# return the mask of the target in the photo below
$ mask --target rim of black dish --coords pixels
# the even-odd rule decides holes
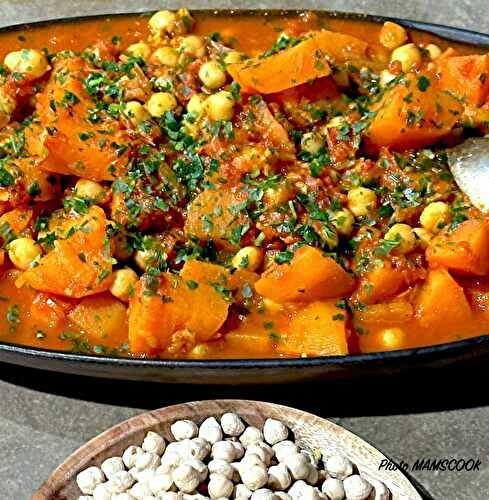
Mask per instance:
[[[86,363],[104,365],[120,365],[130,367],[193,368],[219,369],[244,368],[309,367],[331,365],[353,365],[368,361],[383,361],[407,359],[412,357],[421,358],[439,357],[447,353],[463,353],[482,344],[489,344],[489,333],[480,336],[447,343],[400,350],[347,355],[343,356],[332,356],[297,358],[254,358],[234,359],[224,358],[203,360],[191,359],[173,359],[122,357],[80,353],[25,346],[18,344],[0,341],[0,352],[16,355],[67,362]],[[445,39],[474,46],[489,46],[489,34],[482,33],[461,28],[400,18],[366,14],[318,9],[206,9],[192,8],[191,10],[202,14],[234,16],[245,15],[267,16],[271,17],[293,15],[309,11],[316,12],[329,17],[379,23],[392,21],[409,28],[431,33]],[[118,17],[147,16],[156,11],[143,10],[139,12],[112,13],[56,18],[0,27],[0,32],[16,31],[47,25]]]

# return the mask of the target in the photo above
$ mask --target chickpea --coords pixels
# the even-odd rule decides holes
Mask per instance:
[[[143,105],[137,101],[130,101],[125,104],[124,113],[135,126],[136,126],[150,118],[150,115]]]
[[[32,49],[22,49],[22,50],[11,52],[5,56],[4,63],[7,68],[12,72],[18,73],[22,74],[25,79],[32,80],[42,77],[50,68],[47,58],[42,52]]]
[[[155,253],[150,250],[138,250],[135,254],[134,259],[136,264],[142,271],[146,271],[151,266],[155,259]]]
[[[188,102],[187,105],[187,112],[190,113],[194,114],[198,116],[202,113],[205,99],[200,95],[198,94],[194,94]]]
[[[161,47],[154,51],[151,57],[152,61],[168,67],[173,67],[177,66],[179,57],[178,52],[174,48],[168,47]]]
[[[138,280],[138,276],[132,269],[126,268],[118,270],[113,273],[113,279],[112,283],[110,287],[110,292],[117,298],[124,302],[128,302],[129,298],[134,292],[134,287]]]
[[[220,91],[208,97],[205,102],[205,108],[210,119],[214,121],[222,120],[225,121],[231,120],[233,113],[234,101],[230,92],[224,91]]]
[[[417,46],[412,43],[410,43],[397,48],[392,52],[391,57],[391,61],[399,61],[404,72],[410,71],[413,65],[422,62],[421,53]]]
[[[322,240],[327,246],[331,250],[337,247],[339,243],[339,238],[335,228],[327,223],[323,223],[320,227],[318,232]]]
[[[98,202],[104,200],[106,196],[106,192],[102,185],[94,181],[86,179],[79,179],[75,185],[75,189],[76,193],[79,197],[84,198]]]
[[[402,348],[405,343],[406,333],[400,328],[394,327],[392,328],[387,328],[380,331],[378,335],[384,349],[387,350],[394,350]]]
[[[235,268],[240,269],[240,268],[247,269],[251,271],[256,271],[260,266],[263,260],[262,256],[262,252],[257,248],[252,246],[248,246],[240,249],[234,256],[232,260],[232,263]]]
[[[308,152],[312,155],[316,155],[321,149],[324,145],[324,140],[319,134],[312,132],[308,132],[303,135],[301,139],[301,147],[302,151]]]
[[[387,85],[397,77],[386,69],[381,71],[380,76],[380,84],[383,88]]]
[[[396,49],[402,45],[407,41],[408,37],[406,30],[398,24],[389,21],[385,22],[380,31],[379,39],[381,44],[385,47],[390,50]]]
[[[351,212],[347,209],[342,209],[335,212],[333,216],[333,224],[338,232],[343,235],[346,236],[350,235],[353,229],[354,218]]]
[[[442,227],[447,224],[450,218],[450,208],[448,204],[439,200],[438,202],[432,202],[426,206],[421,214],[420,219],[420,223],[424,228],[432,233],[438,233]]]
[[[139,42],[131,45],[127,48],[127,53],[132,56],[135,57],[139,57],[145,60],[149,59],[151,53],[151,49],[148,44],[147,44],[143,42]]]
[[[39,258],[41,254],[41,250],[34,240],[26,237],[14,239],[8,246],[8,254],[10,259],[16,268],[23,270],[27,270],[35,260]]]
[[[370,189],[363,187],[359,187],[353,189],[349,191],[347,196],[348,200],[348,207],[355,217],[365,216],[373,209],[374,209],[377,203],[377,197],[374,191]]]
[[[174,96],[167,92],[159,92],[153,94],[150,98],[146,104],[146,108],[153,117],[159,117],[163,116],[166,112],[171,111],[177,107],[177,102]]]
[[[236,51],[230,51],[225,54],[223,60],[226,65],[234,64],[242,62],[246,57],[244,54]]]
[[[177,21],[177,15],[173,12],[167,10],[163,10],[155,13],[150,19],[148,24],[150,29],[153,33],[159,33],[165,31],[170,32],[175,28]]]
[[[442,54],[442,50],[441,49],[438,45],[431,43],[426,46],[425,49],[429,56],[431,60],[435,60],[439,58]]]
[[[217,89],[225,84],[226,80],[226,73],[222,69],[220,65],[215,61],[210,61],[203,64],[202,65],[199,71],[199,77],[203,84],[209,89],[213,90]]]
[[[423,248],[426,248],[432,238],[432,233],[430,233],[427,229],[423,228],[414,228],[413,230],[418,240],[419,245]]]
[[[415,248],[417,243],[415,234],[413,230],[410,225],[399,223],[393,225],[387,232],[384,236],[385,240],[394,241],[398,241],[399,245],[395,248],[393,253],[402,254],[406,254],[410,252]]]
[[[198,58],[205,56],[206,52],[206,48],[204,43],[201,37],[194,35],[189,35],[182,39],[180,45],[179,50],[185,54]]]

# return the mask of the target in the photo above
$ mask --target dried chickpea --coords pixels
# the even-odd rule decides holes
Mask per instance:
[[[342,209],[335,212],[333,216],[333,220],[332,222],[338,232],[343,235],[347,236],[351,234],[353,228],[354,220],[353,214],[347,209]]]

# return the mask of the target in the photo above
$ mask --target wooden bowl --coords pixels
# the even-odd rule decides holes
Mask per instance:
[[[50,477],[33,496],[33,500],[77,500],[80,494],[75,480],[78,473],[89,466],[100,465],[106,459],[113,456],[120,456],[129,445],[139,445],[147,432],[151,430],[160,433],[169,441],[173,440],[170,430],[171,424],[180,419],[190,419],[199,424],[206,418],[212,416],[219,416],[226,412],[231,411],[238,413],[247,423],[261,428],[267,418],[272,417],[280,420],[291,429],[300,447],[311,450],[319,449],[327,455],[338,453],[347,456],[358,468],[362,475],[378,479],[386,484],[392,493],[392,500],[423,500],[420,495],[404,475],[398,470],[392,471],[378,470],[379,464],[387,458],[372,446],[350,432],[331,422],[300,410],[270,403],[240,400],[214,400],[181,404],[160,409],[137,416],[111,428],[89,441],[70,456]]]

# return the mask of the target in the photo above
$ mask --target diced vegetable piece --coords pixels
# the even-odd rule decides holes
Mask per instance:
[[[317,356],[347,355],[348,349],[346,335],[346,311],[338,307],[336,300],[314,302],[308,305],[304,309],[300,310],[290,324],[287,333],[283,335],[277,345],[278,350],[287,354],[299,356],[303,354]]]
[[[355,320],[370,325],[390,325],[408,322],[413,316],[414,312],[412,305],[408,302],[404,300],[396,300],[388,303],[375,304],[364,307],[355,312]]]
[[[95,294],[108,289],[111,281],[112,261],[106,233],[106,218],[102,208],[93,205],[86,215],[77,217],[63,224],[64,234],[63,239],[59,238],[54,242],[54,248],[46,255],[39,260],[38,265],[24,272],[18,281],[18,286],[26,284],[37,290],[64,296],[78,298]]]
[[[405,280],[400,270],[394,268],[389,261],[383,261],[381,265],[377,265],[376,267],[364,274],[360,281],[358,288],[355,294],[356,299],[363,304],[374,304],[378,302],[382,302],[390,299],[402,290],[405,286]]]
[[[437,73],[439,74],[440,82],[440,88],[453,94],[464,101],[464,103],[479,106],[484,103],[489,93],[489,55],[471,55],[469,56],[461,56],[442,58],[436,62]]]
[[[46,136],[44,144],[50,154],[40,165],[44,170],[69,175],[74,175],[93,180],[113,180],[128,162],[126,146],[129,141],[126,133],[121,131],[118,121],[108,118],[94,127],[88,120],[91,111],[95,107],[83,86],[82,79],[89,75],[86,66],[81,58],[61,58],[54,67],[49,83],[38,97],[37,109],[42,125],[52,132]]]
[[[242,332],[238,330],[229,333],[225,335],[225,341],[226,345],[235,352],[255,356],[266,356],[271,354],[273,350],[274,341],[268,334],[264,334],[247,332]]]
[[[489,226],[487,220],[480,220],[472,219],[461,223],[450,235],[443,234],[433,239],[426,251],[426,257],[431,267],[440,266],[444,267],[455,273],[460,275],[477,276],[483,276],[488,274],[489,270]]]
[[[421,288],[416,298],[415,306],[418,323],[423,327],[435,331],[455,331],[463,328],[464,324],[471,319],[471,309],[463,289],[450,275],[444,268],[430,270],[427,279]]]
[[[16,238],[18,236],[27,228],[31,221],[33,213],[33,211],[29,209],[18,208],[3,214],[0,218],[0,237],[5,241],[9,241]]]
[[[243,203],[246,203],[246,194],[239,191],[235,192],[227,189],[207,189],[201,193],[193,200],[188,209],[187,218],[185,224],[185,232],[189,235],[195,236],[202,240],[207,240],[212,239],[218,241],[223,244],[233,247],[237,245],[241,238],[242,234],[248,226],[249,220],[248,216],[242,208]]]
[[[126,309],[125,305],[113,297],[107,294],[102,294],[95,296],[86,298],[81,300],[68,315],[70,321],[76,325],[85,334],[87,339],[92,346],[99,344],[114,348],[117,347],[127,339],[127,330],[128,330]]]
[[[320,250],[309,246],[305,246],[296,251],[290,263],[282,264],[272,264],[255,284],[255,289],[260,295],[280,303],[291,301],[306,301],[345,297],[352,291],[354,283],[352,277],[337,263],[331,257],[325,257]]]
[[[137,286],[135,295],[130,299],[129,316],[129,335],[131,350],[138,353],[154,353],[163,351],[169,344],[173,335],[177,332],[185,329],[195,334],[197,340],[201,342],[208,340],[220,329],[227,317],[229,304],[227,294],[226,281],[221,278],[226,275],[226,270],[215,265],[198,262],[191,261],[190,267],[187,262],[182,271],[184,278],[169,274],[165,274],[161,279],[157,290],[143,278]],[[193,281],[192,277],[201,277],[205,282]]]
[[[463,106],[455,97],[444,91],[433,73],[427,72],[420,74],[407,74],[401,81],[386,91],[381,101],[372,108],[376,114],[366,134],[369,142],[377,147],[386,146],[400,150],[433,144],[448,134],[456,123],[460,120]]]
[[[322,45],[322,32],[307,35],[305,39],[294,46],[287,48],[269,56],[250,59],[243,63],[231,64],[228,69],[235,81],[239,83],[242,88],[250,92],[259,92],[263,94],[268,94],[278,92],[301,84],[314,79],[331,75],[331,69],[326,58],[327,54]]]
[[[225,268],[219,265],[209,263],[195,260],[187,260],[185,263],[180,273],[180,275],[185,281],[206,284],[217,283],[227,287],[229,276],[229,271]]]

